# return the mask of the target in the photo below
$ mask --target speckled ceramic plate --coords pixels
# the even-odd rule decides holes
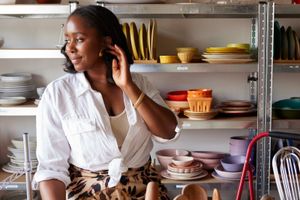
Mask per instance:
[[[199,175],[191,177],[182,177],[178,176],[178,177],[170,175],[167,171],[168,170],[164,170],[162,171],[161,172],[161,176],[168,179],[175,180],[195,180],[203,178],[207,176],[208,174],[209,173],[205,170],[202,170],[202,171]]]

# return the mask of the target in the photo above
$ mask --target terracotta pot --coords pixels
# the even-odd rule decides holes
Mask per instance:
[[[61,0],[35,0],[38,2],[36,3],[43,4],[57,4],[61,3]]]

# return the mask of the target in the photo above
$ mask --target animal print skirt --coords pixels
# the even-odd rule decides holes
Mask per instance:
[[[71,165],[69,169],[71,179],[71,183],[67,186],[67,195],[66,199],[71,200],[134,200],[145,199],[145,195],[147,183],[151,181],[158,183],[160,191],[160,200],[168,200],[167,191],[165,187],[161,183],[161,178],[154,167],[151,165],[151,161],[148,161],[147,164],[142,167],[138,168],[130,168],[127,172],[123,173],[119,183],[114,187],[109,188],[108,185],[110,178],[108,174],[108,170],[102,170],[97,172],[93,172],[79,168],[75,166]]]

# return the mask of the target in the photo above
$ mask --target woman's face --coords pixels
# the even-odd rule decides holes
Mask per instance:
[[[102,48],[104,48],[104,43],[103,41],[95,29],[87,26],[85,21],[82,17],[78,16],[71,16],[67,22],[65,30],[65,36],[67,44],[66,45],[66,52],[72,63],[74,67],[77,72],[81,72],[89,70],[95,68],[102,61],[99,57],[99,53]]]

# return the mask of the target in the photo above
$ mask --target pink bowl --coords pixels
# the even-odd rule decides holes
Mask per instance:
[[[222,152],[206,151],[192,151],[191,154],[194,158],[201,158],[216,159],[220,159],[224,157],[227,154]]]
[[[168,164],[172,163],[172,161],[173,157],[178,156],[186,156],[190,153],[186,150],[178,149],[163,149],[156,152],[156,156],[159,162],[163,169],[167,169]]]
[[[194,159],[193,157],[189,156],[175,156],[174,158],[173,156],[172,162],[177,166],[183,167],[188,166],[193,163]]]
[[[220,164],[220,159],[218,158],[211,158],[213,159],[207,158],[195,158],[195,160],[201,161],[203,164],[203,168],[207,170],[213,169]]]

